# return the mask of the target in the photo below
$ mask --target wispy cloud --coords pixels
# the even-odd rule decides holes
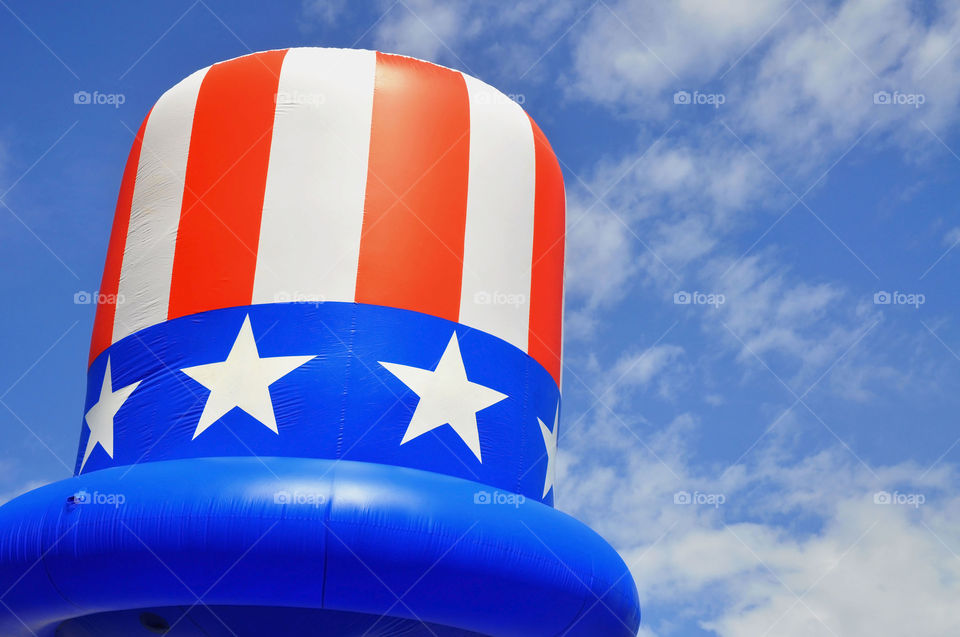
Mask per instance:
[[[797,635],[943,634],[954,628],[956,620],[943,611],[960,590],[960,518],[952,488],[957,476],[946,468],[920,478],[922,466],[907,462],[876,468],[878,479],[841,450],[827,450],[796,458],[790,436],[774,437],[754,462],[725,473],[706,471],[691,458],[699,427],[695,418],[686,415],[655,429],[660,432],[641,445],[613,418],[599,410],[587,427],[571,432],[562,459],[563,494],[560,504],[566,510],[591,522],[617,545],[632,568],[645,603],[660,616],[675,615],[677,625],[694,618],[703,628],[726,636]],[[648,628],[652,634],[673,635],[668,623]]]

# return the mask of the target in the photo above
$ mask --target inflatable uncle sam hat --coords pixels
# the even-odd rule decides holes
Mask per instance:
[[[639,607],[633,579],[617,553],[589,528],[553,508],[560,400],[565,195],[560,168],[545,136],[516,103],[474,77],[415,59],[366,51],[305,48],[257,53],[210,66],[189,76],[159,98],[136,135],[123,177],[100,293],[118,302],[97,307],[90,354],[88,384],[75,477],[27,493],[0,508],[0,635],[373,635],[626,637],[638,631]]]

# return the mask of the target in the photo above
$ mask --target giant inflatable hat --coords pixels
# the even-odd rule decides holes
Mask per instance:
[[[474,77],[414,59],[366,51],[304,48],[256,53],[198,70],[160,97],[137,134],[124,172],[104,273],[92,338],[85,408],[75,476],[30,492],[0,507],[0,634],[49,636],[224,635],[625,637],[637,634],[640,610],[632,577],[617,553],[592,530],[553,508],[560,400],[565,195],[559,165],[544,135],[516,103]]]

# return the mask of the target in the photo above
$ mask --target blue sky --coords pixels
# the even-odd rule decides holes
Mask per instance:
[[[960,456],[960,329],[956,320],[960,304],[960,133],[960,9],[950,3],[883,0],[647,3],[626,0],[442,3],[434,0],[302,2],[37,3],[1,0],[0,79],[7,92],[0,104],[0,294],[5,301],[0,335],[0,500],[71,473],[78,442],[93,305],[75,304],[74,295],[99,285],[119,180],[134,132],[158,95],[197,68],[251,51],[305,45],[360,47],[413,55],[469,72],[520,100],[547,134],[563,164],[568,192],[568,250],[564,393],[557,505],[600,530],[621,552],[635,574],[645,611],[642,635],[840,635],[955,634],[960,628],[954,604],[960,590],[960,501],[956,494]],[[123,96],[120,106],[73,103],[76,91]]]

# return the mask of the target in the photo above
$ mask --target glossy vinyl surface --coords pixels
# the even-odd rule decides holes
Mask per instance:
[[[65,620],[101,613],[197,605],[312,608],[413,620],[487,635],[529,637],[558,635],[627,637],[635,634],[639,621],[636,588],[624,562],[597,534],[568,516],[536,501],[498,497],[474,482],[422,471],[369,463],[289,458],[204,458],[155,462],[101,470],[39,488],[8,503],[0,516],[0,588],[7,590],[0,613],[0,635],[52,635]],[[272,612],[244,619],[244,630],[259,627],[269,635]],[[349,627],[336,634],[355,635]]]

